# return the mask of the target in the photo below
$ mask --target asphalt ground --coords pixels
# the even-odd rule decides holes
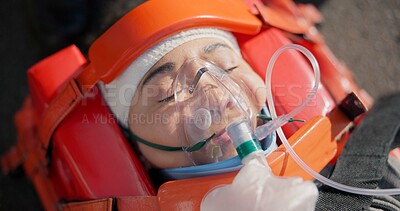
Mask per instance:
[[[357,83],[375,98],[391,93],[400,91],[400,0],[355,0],[351,1],[345,0],[329,0],[327,1],[312,1],[318,6],[325,20],[318,27],[334,54],[352,70]],[[29,8],[33,1],[5,1],[0,8],[0,81],[0,108],[0,155],[15,143],[16,137],[13,121],[13,115],[18,110],[28,93],[27,82],[25,75],[27,69],[40,59],[56,51],[54,45],[49,47],[49,42],[43,41],[43,36],[35,32],[32,20],[32,12]],[[26,178],[20,175],[8,176],[0,175],[0,210],[42,210],[41,205],[32,185]],[[116,10],[127,7],[111,7]],[[50,38],[57,41],[57,36]]]

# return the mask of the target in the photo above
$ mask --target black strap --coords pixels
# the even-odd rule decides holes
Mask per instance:
[[[393,145],[397,145],[400,140],[399,132],[400,124],[400,94],[386,97],[378,100],[374,106],[369,112],[359,126],[354,130],[337,162],[336,166],[332,174],[331,179],[338,182],[349,185],[362,188],[376,189],[384,176],[388,170],[387,164],[388,154]],[[372,203],[374,196],[367,196],[352,194],[336,190],[327,186],[322,185],[317,203],[316,210],[368,210]]]

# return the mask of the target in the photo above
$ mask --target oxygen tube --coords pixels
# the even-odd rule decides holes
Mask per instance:
[[[335,182],[323,176],[316,172],[305,163],[296,153],[290,145],[281,128],[285,124],[287,123],[290,118],[298,114],[309,102],[316,94],[320,79],[320,72],[318,64],[312,53],[302,46],[294,44],[289,44],[278,49],[273,55],[268,65],[266,75],[267,97],[268,106],[273,120],[256,128],[252,136],[259,140],[276,130],[282,142],[289,153],[296,162],[299,165],[308,173],[316,179],[324,184],[337,189],[343,191],[355,194],[366,195],[395,195],[400,194],[400,188],[386,189],[367,189],[354,187]],[[315,80],[313,88],[303,103],[288,114],[277,117],[277,116],[272,95],[271,82],[272,71],[277,58],[285,51],[292,49],[297,50],[306,56],[311,63],[314,71]],[[235,127],[235,123],[233,123],[227,127]]]

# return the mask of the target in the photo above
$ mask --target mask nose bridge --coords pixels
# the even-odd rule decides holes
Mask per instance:
[[[189,93],[192,94],[199,83],[199,82],[201,79],[204,73],[205,74],[208,70],[208,69],[204,67],[198,70],[191,83],[189,86]]]
[[[181,66],[182,70],[180,71],[185,71],[185,73],[184,74],[192,81],[195,76],[200,69],[205,67],[205,62],[201,61],[202,60],[192,58],[184,62],[185,63]]]
[[[216,110],[216,106],[220,107],[226,102],[220,99],[228,98],[225,95],[228,93],[223,89],[227,89],[221,85],[219,80],[222,76],[218,72],[213,65],[207,62],[200,59],[189,59],[184,62],[179,71],[179,75],[181,75],[179,81],[183,82],[185,85],[182,84],[185,91],[181,94],[182,98],[177,97],[183,101],[185,99],[196,99],[195,101],[202,104],[206,107],[210,107],[211,103]]]
[[[181,67],[180,71],[184,71],[183,75],[186,75],[187,80],[186,82],[189,87],[189,92],[191,95],[195,91],[196,87],[200,87],[205,84],[210,83],[210,84],[214,84],[215,82],[211,83],[212,79],[204,79],[210,77],[207,73],[209,69],[207,67],[206,62],[200,59],[196,58],[191,58],[184,62],[184,63]]]

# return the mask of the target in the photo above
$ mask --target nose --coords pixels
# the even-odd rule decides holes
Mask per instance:
[[[189,93],[191,94],[193,93],[203,74],[208,71],[208,69],[204,67],[202,68],[200,68],[197,72],[192,82],[189,87]]]
[[[210,65],[208,62],[195,58],[197,59],[190,59],[184,62],[184,63],[178,71],[181,76],[178,76],[178,84],[180,81],[180,84],[187,88],[189,95],[193,95],[195,91],[203,90],[203,92],[206,87],[208,89],[212,87],[216,87],[215,79],[213,80],[211,75],[209,75]],[[210,72],[215,72],[214,70]]]
[[[189,84],[188,91],[191,96],[199,98],[200,102],[209,109],[215,109],[220,108],[231,107],[229,94],[226,89],[227,87],[224,88],[220,81],[216,80],[213,75],[209,74],[209,69],[206,67],[201,67],[194,76],[193,80]]]
[[[185,61],[178,71],[178,75],[176,79],[175,88],[177,96],[177,102],[182,102],[191,99],[203,104],[208,104],[212,101],[214,105],[215,104],[220,103],[224,104],[226,100],[228,94],[224,82],[227,76],[225,75],[223,71],[213,64],[199,59],[193,59]]]

